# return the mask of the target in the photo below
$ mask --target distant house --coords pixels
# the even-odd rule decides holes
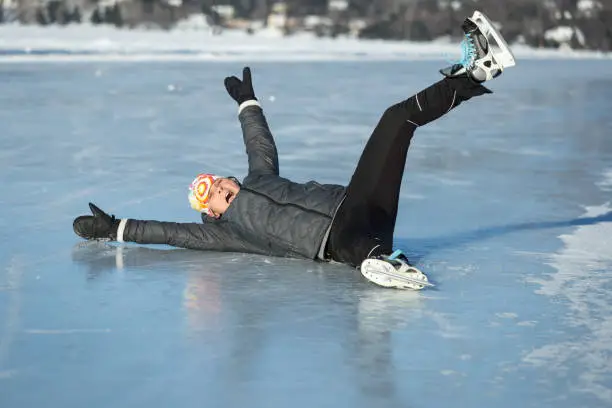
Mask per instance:
[[[348,0],[329,0],[328,6],[328,10],[331,12],[335,12],[344,11],[348,9],[349,4]]]
[[[225,4],[221,5],[214,5],[210,8],[219,15],[223,21],[228,21],[234,18],[235,14],[235,10],[234,6]]]
[[[287,4],[284,2],[277,2],[272,5],[271,11],[267,19],[267,26],[271,28],[275,28],[281,30],[285,29],[287,25]]]
[[[92,22],[112,24],[118,26],[135,27],[140,26],[167,29],[175,25],[177,22],[195,14],[201,14],[202,12],[199,2],[184,0],[100,0],[92,17]]]

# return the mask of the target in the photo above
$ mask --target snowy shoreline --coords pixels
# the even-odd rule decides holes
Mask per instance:
[[[158,31],[137,29],[124,30],[106,26],[79,25],[46,27],[13,25],[1,25],[0,30],[0,62],[57,61],[178,61],[234,61],[238,60],[277,61],[381,60],[432,59],[455,59],[459,53],[458,44],[443,39],[428,43],[418,43],[403,41],[364,40],[341,38],[336,39],[318,38],[306,33],[285,38],[272,31],[264,31],[251,36],[241,31],[226,31],[221,35],[215,36],[204,30],[182,30]],[[518,44],[512,48],[518,59],[612,59],[612,54],[589,51],[534,49]]]
[[[535,279],[531,281],[542,286],[536,293],[558,299],[562,299],[568,304],[568,313],[563,316],[570,326],[580,327],[583,334],[575,338],[537,348],[525,355],[524,361],[537,367],[562,367],[569,363],[579,355],[579,361],[586,366],[591,375],[580,377],[578,383],[574,384],[581,392],[588,393],[608,403],[612,402],[612,390],[606,385],[612,365],[611,346],[608,340],[612,334],[612,303],[606,291],[612,276],[609,268],[612,263],[612,239],[612,222],[602,221],[591,225],[578,226],[573,232],[558,236],[564,245],[558,252],[550,256],[548,263],[556,270],[544,279]],[[585,217],[598,217],[612,214],[610,201],[598,206],[585,206]],[[612,168],[603,173],[603,180],[595,184],[606,192],[612,185]]]

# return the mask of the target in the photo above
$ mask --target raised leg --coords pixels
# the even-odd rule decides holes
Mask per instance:
[[[393,245],[393,234],[397,215],[400,190],[407,154],[416,127],[422,126],[440,117],[469,98],[491,92],[464,75],[442,80],[399,103],[390,107],[385,111],[365,147],[347,189],[346,198],[337,213],[331,230],[328,248],[333,260],[357,266],[366,258],[377,253],[390,253]]]

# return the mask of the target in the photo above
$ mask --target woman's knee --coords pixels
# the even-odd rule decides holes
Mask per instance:
[[[383,113],[379,121],[378,127],[383,127],[386,129],[398,128],[399,127],[406,123],[407,116],[405,112],[399,104],[397,104],[387,108]]]
[[[401,119],[404,115],[404,110],[401,105],[402,104],[398,103],[387,108],[383,113],[382,118],[385,119],[385,118],[389,120],[394,119]]]
[[[406,100],[391,106],[384,111],[383,116],[383,120],[389,123],[393,122],[394,123],[401,124],[410,123],[418,127],[423,123],[423,114],[422,109],[420,109],[415,97],[414,96]]]

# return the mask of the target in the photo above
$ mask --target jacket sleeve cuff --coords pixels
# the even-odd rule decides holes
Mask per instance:
[[[261,108],[261,107],[260,103],[256,100],[248,100],[239,105],[238,114],[239,114],[246,108],[250,106],[257,106]]]
[[[123,238],[124,233],[128,219],[121,219],[121,220],[118,226],[117,233],[117,242],[125,242]]]

